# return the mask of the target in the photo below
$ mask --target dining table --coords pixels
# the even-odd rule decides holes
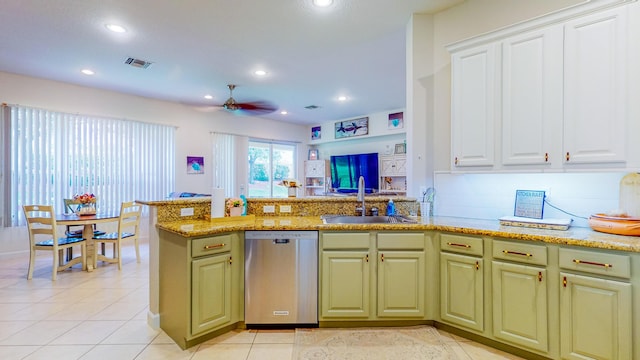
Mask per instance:
[[[97,212],[99,213],[88,215],[80,215],[77,213],[65,213],[56,215],[56,223],[59,225],[69,225],[74,226],[83,225],[83,231],[82,236],[87,242],[86,247],[87,271],[93,271],[93,261],[88,259],[93,259],[94,251],[97,251],[94,246],[93,235],[94,231],[93,226],[94,224],[114,222],[119,220],[119,212]]]

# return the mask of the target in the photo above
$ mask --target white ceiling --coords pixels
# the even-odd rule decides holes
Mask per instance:
[[[186,104],[206,110],[213,110],[207,105],[223,103],[228,97],[227,83],[238,84],[233,97],[239,102],[259,100],[272,102],[290,114],[282,115],[277,111],[263,116],[273,119],[304,124],[313,124],[405,107],[405,30],[412,13],[436,13],[463,0],[338,0],[328,9],[315,9],[308,0],[1,0],[0,5],[0,71],[32,76]],[[154,63],[147,69],[136,68],[123,63],[129,56]],[[119,23],[129,30],[124,34],[111,33],[104,28],[105,23]],[[259,68],[267,69],[268,75],[260,79],[252,73]],[[87,76],[80,73],[83,68],[94,69],[95,75]],[[336,100],[339,95],[346,95],[350,99],[342,104]],[[214,95],[213,100],[204,100],[204,94]],[[304,109],[309,105],[320,106],[315,110]]]

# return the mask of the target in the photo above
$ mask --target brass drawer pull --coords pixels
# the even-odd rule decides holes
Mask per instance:
[[[466,244],[462,244],[447,242],[447,245],[452,246],[468,248],[471,248],[471,245]]]
[[[586,264],[590,265],[599,266],[607,268],[611,268],[614,266],[611,264],[605,263],[601,263],[586,261],[581,260],[577,259],[573,259],[572,261],[577,264]]]
[[[206,245],[204,246],[204,250],[209,250],[221,248],[225,246],[227,244],[221,243],[220,244],[210,245]]]
[[[514,251],[506,250],[502,250],[503,254],[507,255],[511,254],[512,255],[517,255],[529,257],[533,257],[533,255],[529,253],[518,252]]]

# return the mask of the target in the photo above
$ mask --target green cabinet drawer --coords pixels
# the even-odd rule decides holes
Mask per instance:
[[[630,259],[629,255],[589,250],[582,250],[566,248],[560,248],[559,253],[559,264],[560,268],[565,269],[585,272],[595,274],[604,275],[628,279],[631,277],[630,263]]]
[[[494,240],[493,245],[492,255],[494,259],[501,259],[531,264],[546,266],[547,264],[547,247],[543,245],[536,245],[510,241]]]
[[[337,233],[324,233],[322,236],[322,249],[367,249],[371,246],[369,241],[370,237],[369,232],[341,232]]]
[[[193,239],[192,242],[191,256],[195,258],[197,257],[210,255],[225,252],[231,251],[231,244],[232,238],[231,234],[226,234],[228,235],[223,235],[212,237]]]
[[[483,256],[483,239],[479,237],[475,237],[443,233],[440,236],[440,240],[441,250],[451,252],[473,255],[479,256]]]
[[[424,233],[379,233],[377,236],[377,246],[379,250],[396,250],[411,249],[420,250],[424,249],[425,243],[425,238]]]

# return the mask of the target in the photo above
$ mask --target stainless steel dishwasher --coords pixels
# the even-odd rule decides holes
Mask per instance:
[[[312,326],[318,323],[317,308],[318,286],[318,231],[245,231],[245,324],[249,327],[253,325],[281,325]]]

